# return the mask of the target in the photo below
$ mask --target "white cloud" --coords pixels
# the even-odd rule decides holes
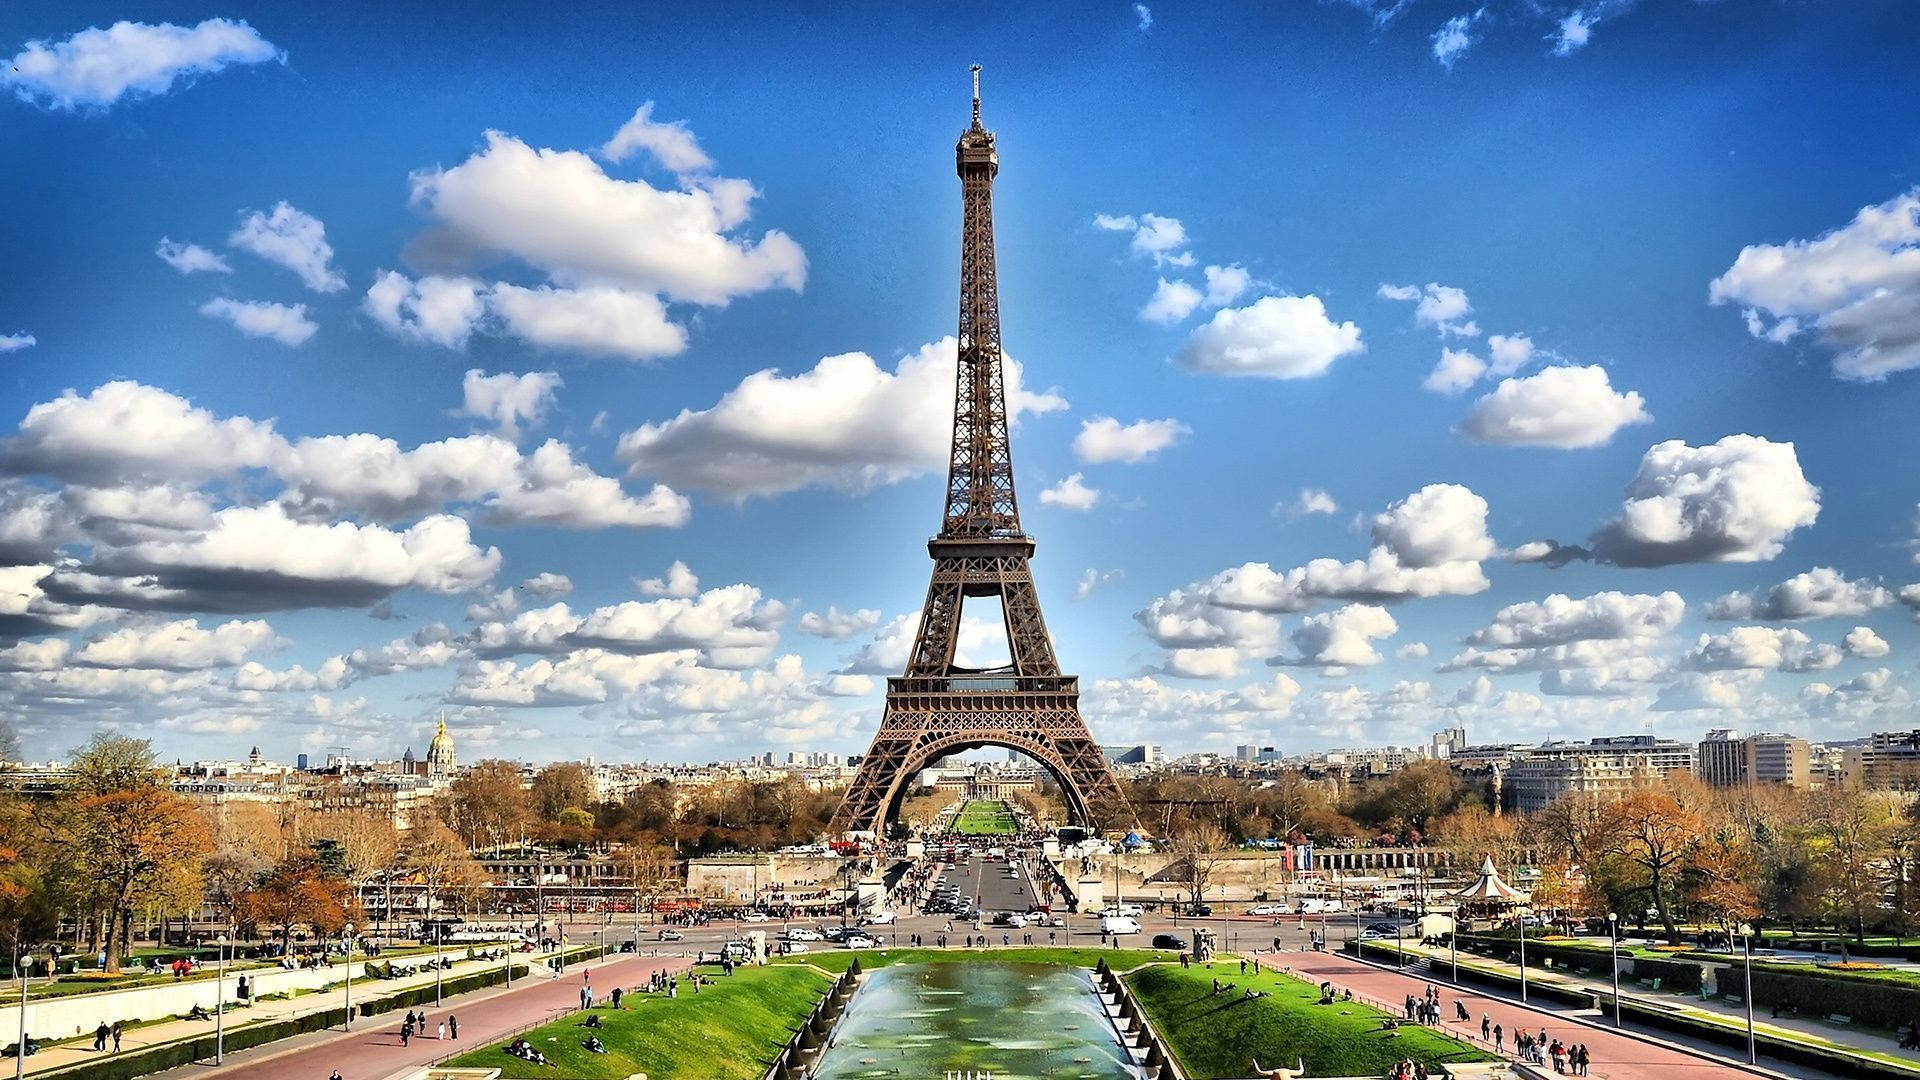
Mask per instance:
[[[187,671],[240,664],[253,651],[276,647],[283,643],[265,621],[231,621],[211,629],[202,629],[194,618],[158,625],[122,628],[88,642],[73,657],[73,662],[83,666],[109,668],[129,668]]]
[[[37,338],[33,334],[23,331],[10,334],[0,335],[0,354],[22,350],[37,345]]]
[[[1139,313],[1141,320],[1166,325],[1171,325],[1182,321],[1198,307],[1203,299],[1201,292],[1185,281],[1170,281],[1161,277],[1153,295]]]
[[[306,304],[288,305],[264,301],[237,301],[226,298],[214,298],[199,307],[199,314],[228,321],[244,334],[251,337],[267,337],[290,347],[302,345],[317,332],[318,325],[306,316]]]
[[[1554,43],[1552,51],[1555,56],[1567,56],[1588,44],[1594,20],[1592,16],[1580,9],[1575,9],[1557,22],[1555,33],[1551,36]]]
[[[1137,21],[1138,29],[1142,31],[1149,30],[1153,22],[1152,10],[1144,3],[1134,3],[1133,8]]]
[[[572,580],[565,575],[552,572],[543,572],[521,582],[518,588],[538,597],[546,598],[570,594],[574,588]]]
[[[852,655],[842,670],[846,674],[896,675],[904,671],[917,636],[922,612],[915,611],[897,616],[880,627],[871,640]],[[991,668],[1009,663],[1005,631],[998,622],[990,623],[974,615],[962,615],[955,657],[957,664],[973,668]]]
[[[1805,480],[1792,443],[1776,443],[1755,435],[1730,435],[1709,446],[1692,447],[1677,439],[1659,443],[1647,450],[1634,479],[1628,485],[1621,516],[1593,536],[1594,557],[1625,566],[1658,566],[1694,562],[1747,562],[1768,560],[1779,554],[1792,531],[1814,523],[1820,509],[1819,490]]]
[[[1698,671],[1736,670],[1777,670],[1799,672],[1831,669],[1842,661],[1842,649],[1829,644],[1813,645],[1808,635],[1796,629],[1745,626],[1732,628],[1724,634],[1699,636],[1694,647],[1681,658],[1681,666]]]
[[[675,560],[662,577],[634,581],[635,588],[644,595],[657,597],[690,598],[699,594],[699,580],[684,561]]]
[[[1117,569],[1105,570],[1090,567],[1084,570],[1074,589],[1075,600],[1085,600],[1098,590],[1106,585],[1123,579],[1125,575],[1123,571]]]
[[[270,215],[254,210],[243,214],[240,223],[228,239],[230,245],[293,271],[309,289],[323,294],[345,290],[346,280],[330,266],[334,251],[326,239],[324,225],[319,219],[282,201],[276,204]]]
[[[866,632],[878,624],[882,614],[878,609],[860,609],[850,612],[843,612],[831,605],[824,613],[807,612],[798,620],[797,627],[801,632],[832,640],[844,640],[857,634]]]
[[[1413,642],[1399,648],[1395,654],[1398,659],[1405,660],[1412,660],[1423,659],[1429,656],[1431,648],[1424,642]]]
[[[698,304],[723,305],[733,298],[777,287],[799,291],[806,277],[806,259],[798,244],[777,230],[754,241],[729,235],[747,221],[756,190],[744,180],[706,177],[688,180],[681,190],[659,190],[642,181],[611,178],[583,152],[533,148],[505,133],[489,131],[484,148],[453,168],[418,171],[411,177],[413,206],[439,223],[436,239],[446,247],[464,247],[477,255],[512,256],[548,274],[563,288],[598,286],[640,291]]]
[[[1472,26],[1486,11],[1482,8],[1472,13],[1453,16],[1441,25],[1430,37],[1431,53],[1442,66],[1450,71],[1454,63],[1481,39],[1472,33]]]
[[[1119,462],[1135,464],[1151,459],[1160,451],[1173,445],[1186,435],[1191,433],[1191,429],[1176,419],[1140,420],[1124,425],[1109,416],[1098,416],[1084,421],[1073,442],[1076,457],[1088,464]]]
[[[1346,668],[1372,666],[1383,659],[1370,642],[1389,637],[1398,632],[1398,624],[1384,608],[1365,604],[1351,604],[1334,611],[1308,616],[1289,637],[1299,655],[1281,662],[1298,666],[1336,666]]]
[[[633,475],[655,475],[672,484],[744,498],[822,485],[857,492],[945,467],[950,452],[956,343],[950,336],[903,357],[890,374],[861,352],[823,358],[813,369],[788,377],[771,368],[749,375],[707,410],[684,410],[672,420],[646,424],[621,436],[617,454]],[[1023,389],[1019,364],[1005,360],[1006,401],[1010,419],[1066,408],[1066,401],[1053,393],[1032,393]]]
[[[615,526],[678,528],[691,519],[691,502],[665,485],[656,484],[640,499],[627,494],[615,478],[599,475],[573,458],[571,447],[551,439],[521,461],[516,483],[502,488],[483,504],[489,521],[498,524],[535,524],[574,529],[597,529]]]
[[[1698,710],[1721,711],[1739,708],[1744,702],[1744,689],[1758,681],[1761,673],[1751,670],[1685,672],[1675,681],[1661,688],[1651,708],[1657,711],[1689,711]]]
[[[530,372],[518,375],[508,372],[488,376],[481,369],[470,369],[465,374],[462,385],[463,403],[458,414],[490,421],[505,438],[517,439],[522,425],[538,425],[554,405],[556,390],[564,386],[564,382],[556,372]]]
[[[1415,312],[1416,323],[1430,327],[1443,337],[1450,335],[1471,337],[1480,334],[1479,326],[1468,317],[1474,310],[1464,289],[1433,283],[1421,286],[1380,283],[1376,293],[1382,298],[1399,301],[1417,301]]]
[[[1083,704],[1094,726],[1103,733],[1123,733],[1127,738],[1150,739],[1175,744],[1191,744],[1219,740],[1225,745],[1247,741],[1251,734],[1264,734],[1293,713],[1302,688],[1286,674],[1276,672],[1269,681],[1219,689],[1197,689],[1172,687],[1150,676],[1099,680],[1090,687]]]
[[[1100,490],[1086,486],[1081,473],[1075,472],[1040,493],[1039,500],[1042,505],[1077,511],[1088,511],[1096,506],[1101,496]]]
[[[171,393],[131,381],[114,381],[102,385],[83,398],[68,390],[57,399],[32,405],[13,437],[0,444],[0,464],[15,474],[42,474],[73,483],[112,487],[139,481],[200,481],[241,469],[267,467],[278,461],[286,445],[271,423],[240,417],[220,419]]]
[[[1296,518],[1317,514],[1331,515],[1337,513],[1339,509],[1338,504],[1326,490],[1314,488],[1302,488],[1291,502],[1277,503],[1274,509],[1276,516],[1283,515],[1290,518]]]
[[[380,273],[364,298],[363,309],[379,324],[397,336],[457,349],[462,348],[485,314],[487,294],[484,284],[472,278],[430,275],[415,281],[393,270]]]
[[[1605,444],[1624,426],[1651,422],[1640,393],[1634,391],[1616,392],[1611,386],[1606,369],[1597,365],[1586,367],[1547,367],[1531,377],[1504,379],[1493,392],[1479,399],[1462,422],[1461,430],[1476,442],[1569,449],[1586,448]]]
[[[1131,234],[1130,252],[1137,257],[1151,258],[1156,266],[1191,267],[1195,261],[1191,253],[1178,251],[1189,243],[1183,224],[1177,219],[1149,213],[1137,216],[1096,214],[1094,221],[1096,227],[1108,231],[1126,232]]]
[[[1209,265],[1204,268],[1203,273],[1206,283],[1205,303],[1210,307],[1225,307],[1240,298],[1252,285],[1251,275],[1242,267],[1237,265],[1221,266]]]
[[[1487,371],[1495,377],[1505,377],[1515,374],[1535,357],[1537,350],[1531,338],[1524,335],[1507,335],[1493,334],[1487,338],[1490,355]]]
[[[1540,648],[1586,640],[1653,640],[1669,634],[1678,626],[1685,612],[1684,598],[1670,590],[1657,595],[1605,591],[1578,600],[1556,593],[1540,601],[1511,605],[1498,611],[1489,626],[1466,636],[1465,644],[1487,648]]]
[[[701,147],[685,121],[659,122],[652,118],[654,102],[647,101],[637,108],[633,115],[597,153],[603,159],[613,162],[624,162],[637,152],[646,151],[665,168],[678,175],[703,174],[712,171],[714,163]]]
[[[1329,319],[1319,296],[1264,297],[1243,308],[1222,308],[1206,323],[1197,328],[1175,358],[1187,369],[1210,374],[1286,379],[1318,377],[1341,357],[1364,352],[1359,329],[1353,322],[1335,323]]]
[[[1441,359],[1423,382],[1421,386],[1430,391],[1447,394],[1457,394],[1473,385],[1487,369],[1486,363],[1471,352],[1443,347]]]
[[[181,77],[215,73],[232,64],[257,64],[281,55],[245,21],[210,18],[190,28],[164,23],[153,25],[122,20],[106,29],[88,28],[62,41],[32,40],[13,58],[0,78],[23,99],[62,111],[83,107],[104,109],[126,95],[147,96],[166,93]]]
[[[1847,579],[1840,571],[1824,567],[1816,567],[1763,590],[1752,593],[1733,592],[1717,598],[1708,607],[1709,618],[1730,620],[1747,619],[1781,621],[1862,615],[1893,603],[1894,597],[1887,589],[1872,581]]]
[[[1873,381],[1920,366],[1920,187],[1882,203],[1862,208],[1850,223],[1814,239],[1745,246],[1731,267],[1709,285],[1710,302],[1742,304],[1750,333],[1781,344],[1811,331],[1831,353],[1834,375],[1847,380]],[[1762,311],[1774,320],[1770,327],[1761,316]]]
[[[154,254],[183,275],[198,272],[231,273],[231,266],[217,253],[193,243],[182,243],[163,237]]]
[[[1856,626],[1845,635],[1841,647],[1848,656],[1863,659],[1880,659],[1890,654],[1891,646],[1872,629],[1864,626]]]
[[[510,619],[483,623],[456,642],[483,657],[495,657],[523,653],[556,654],[584,647],[631,655],[695,651],[704,665],[742,669],[766,662],[778,640],[777,628],[787,615],[784,604],[763,599],[758,588],[739,583],[703,592],[691,597],[664,597],[642,601],[626,601],[577,615],[565,602],[521,613]]]
[[[685,328],[670,321],[665,305],[653,294],[603,286],[557,289],[546,285],[530,289],[499,282],[488,293],[489,309],[500,318],[504,331],[536,345],[636,360],[675,355],[686,349],[687,335]]]

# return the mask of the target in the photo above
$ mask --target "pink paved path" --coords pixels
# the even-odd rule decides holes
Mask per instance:
[[[516,982],[514,989],[478,991],[464,999],[449,999],[445,1008],[431,1012],[429,1028],[451,1013],[460,1019],[460,1041],[416,1037],[403,1049],[399,1033],[406,1009],[355,1020],[353,1032],[275,1053],[270,1045],[259,1050],[257,1057],[200,1073],[230,1080],[325,1080],[337,1068],[344,1080],[383,1080],[407,1068],[427,1064],[455,1052],[483,1047],[506,1033],[577,1010],[583,971],[590,971],[597,998],[604,998],[616,984],[631,990],[653,970],[683,971],[692,964],[686,957],[612,956],[605,963],[575,963],[557,978],[536,974]]]
[[[1506,1047],[1510,1053],[1517,1027],[1537,1033],[1544,1027],[1550,1036],[1572,1044],[1584,1043],[1592,1055],[1591,1077],[1607,1080],[1718,1080],[1725,1077],[1752,1080],[1754,1074],[1730,1064],[1721,1064],[1606,1029],[1571,1022],[1566,1016],[1523,1006],[1439,981],[1445,1032],[1478,1042],[1480,1019],[1484,1014],[1506,1030]],[[1261,957],[1263,963],[1289,967],[1295,974],[1315,982],[1328,981],[1399,1011],[1398,1005],[1409,992],[1420,998],[1429,984],[1426,979],[1379,969],[1330,953],[1284,952]],[[1463,1002],[1473,1018],[1467,1023],[1452,1021],[1454,1001]]]

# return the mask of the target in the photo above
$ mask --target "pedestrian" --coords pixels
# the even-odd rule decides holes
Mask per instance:
[[[454,1015],[449,1014],[447,1021],[447,1026],[452,1039],[456,1041],[459,1039],[459,1025],[457,1019]]]
[[[1240,974],[1245,975],[1247,967],[1246,961],[1243,957],[1239,962],[1239,968]]]
[[[102,1019],[95,1032],[93,1050],[97,1052],[104,1052],[110,1033],[109,1025]]]
[[[623,993],[622,988],[616,986],[611,992],[611,999],[612,1007],[616,1010],[620,1010]]]
[[[342,1080],[342,1077],[337,1068],[330,1072],[328,1080]]]
[[[1490,1016],[1486,1014],[1483,1014],[1481,1026],[1481,1038],[1483,1042],[1490,1040],[1491,1025]]]
[[[410,1046],[410,1042],[413,1034],[413,1026],[409,1023],[403,1023],[400,1034],[401,1036],[401,1044],[403,1048]]]
[[[112,1051],[117,1054],[121,1051],[121,1046],[124,1029],[123,1021],[116,1020],[111,1027]]]
[[[436,1029],[436,1041],[443,1042],[447,1040],[447,1026],[444,1020],[437,1024]]]
[[[1503,1052],[1503,1038],[1504,1040],[1503,1026],[1499,1024],[1495,1024],[1492,1029],[1493,1035],[1493,1043],[1497,1053]]]
[[[1575,1060],[1577,1064],[1577,1074],[1581,1076],[1589,1076],[1590,1058],[1590,1053],[1585,1043],[1578,1045],[1574,1052]]]

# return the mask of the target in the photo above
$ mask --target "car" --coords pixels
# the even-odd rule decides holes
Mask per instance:
[[[1284,914],[1286,909],[1282,905],[1268,904],[1259,904],[1248,908],[1246,914],[1253,916],[1278,916]]]
[[[658,936],[658,940],[663,941],[679,941],[684,940],[684,933],[678,930],[669,928],[660,930]]]
[[[1189,945],[1177,935],[1162,933],[1154,935],[1151,942],[1151,947],[1155,949],[1165,949],[1177,951],[1185,951]]]
[[[1394,922],[1381,921],[1367,924],[1366,929],[1373,931],[1381,935],[1390,937],[1399,935],[1401,931],[1401,924]]]
[[[1365,941],[1370,941],[1392,939],[1397,935],[1390,933],[1383,933],[1371,928],[1362,931],[1360,935],[1360,940]]]
[[[891,910],[882,910],[871,914],[865,918],[864,925],[889,925],[896,922],[896,913]]]
[[[1117,916],[1138,919],[1144,913],[1139,904],[1123,903],[1114,903],[1109,905],[1099,913],[1104,916]]]
[[[1195,903],[1184,906],[1183,913],[1195,917],[1206,917],[1212,915],[1213,910],[1210,905],[1203,903]]]
[[[785,942],[782,951],[787,954],[792,954],[805,953],[809,951],[809,946],[803,941],[790,939]]]
[[[769,917],[764,911],[749,911],[742,916],[742,921],[753,923],[757,923],[769,921]]]
[[[1132,917],[1116,915],[1102,916],[1100,927],[1102,934],[1115,935],[1137,933],[1141,932],[1141,926],[1137,919]]]
[[[820,941],[824,939],[820,931],[805,927],[788,927],[783,934],[788,941]]]
[[[877,947],[877,941],[871,937],[861,936],[853,936],[848,938],[841,943],[844,948],[851,949],[869,949]]]

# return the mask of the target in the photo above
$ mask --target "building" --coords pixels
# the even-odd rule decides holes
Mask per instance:
[[[431,741],[427,757],[427,775],[430,780],[442,782],[450,781],[458,770],[453,740],[442,717],[439,722],[437,732]]]
[[[1099,747],[1108,759],[1115,764],[1154,766],[1162,764],[1164,759],[1160,746],[1156,744],[1142,744],[1131,746],[1108,745]]]
[[[1532,749],[1505,767],[1504,787],[1512,793],[1513,806],[1520,811],[1537,811],[1566,796],[1576,794],[1615,796],[1651,785],[1672,773],[1694,771],[1696,749],[1690,745],[1649,735],[1596,738],[1587,743],[1551,742]]]
[[[1759,733],[1742,738],[1726,728],[1710,731],[1697,748],[1697,775],[1714,786],[1737,786],[1763,783],[1782,784],[1801,790],[1811,785],[1811,745],[1805,740],[1787,734]]]
[[[1873,733],[1864,744],[1848,748],[1845,753],[1843,770],[1847,784],[1857,787],[1910,789],[1920,785],[1920,729],[1906,731]]]

